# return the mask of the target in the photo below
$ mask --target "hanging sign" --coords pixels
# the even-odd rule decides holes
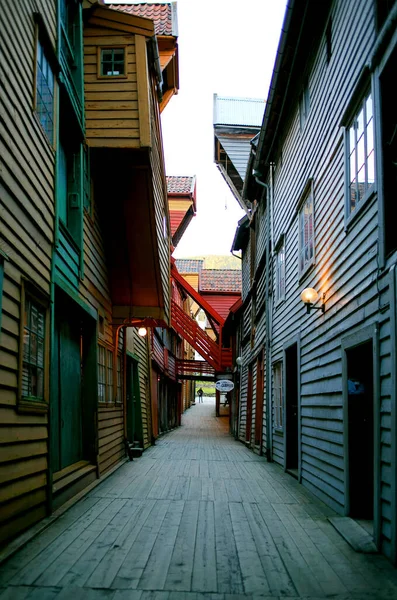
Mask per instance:
[[[228,380],[220,380],[216,382],[215,386],[218,391],[225,393],[229,392],[234,389],[234,384],[232,381]]]

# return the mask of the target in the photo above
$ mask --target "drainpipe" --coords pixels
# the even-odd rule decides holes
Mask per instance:
[[[268,184],[259,180],[260,173],[254,170],[253,175],[256,183],[265,189],[266,193],[267,208],[266,213],[266,240],[267,238],[266,248],[265,281],[266,322],[266,339],[265,343],[266,369],[265,371],[266,375],[266,458],[270,463],[272,460],[272,429],[271,406],[271,387],[270,382],[271,378],[270,363],[270,351],[271,347],[270,338],[270,308],[269,304],[270,290],[270,283],[269,279],[270,273],[270,260],[269,253],[271,245],[270,242],[270,202],[271,190]]]

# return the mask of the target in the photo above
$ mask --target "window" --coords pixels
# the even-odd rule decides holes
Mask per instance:
[[[306,269],[314,262],[314,217],[313,194],[311,191],[303,204],[299,213],[299,273],[303,274]]]
[[[84,177],[83,188],[84,208],[92,217],[92,207],[93,185],[93,180],[91,176],[91,172],[90,149],[85,147],[83,154],[83,159]]]
[[[285,239],[283,235],[277,252],[276,259],[276,301],[282,301],[285,297]]]
[[[114,48],[100,48],[100,68],[99,75],[102,77],[116,77],[125,76],[125,47],[118,47]]]
[[[39,38],[37,39],[36,60],[36,76],[35,99],[35,109],[42,127],[50,143],[54,144],[54,75],[46,54],[45,50]]]
[[[106,402],[113,402],[113,351],[106,349],[106,374],[107,372],[106,381]]]
[[[372,96],[370,92],[365,97],[360,106],[351,124],[347,129],[347,137],[346,137],[348,161],[348,187],[347,210],[348,215],[354,212],[372,188],[375,179],[374,154],[374,136],[373,113]]]
[[[310,110],[310,98],[308,81],[305,80],[299,101],[300,128],[303,130],[305,124]]]
[[[116,402],[121,403],[123,399],[123,356],[119,353],[117,357],[117,383],[116,398]]]
[[[110,403],[114,401],[113,392],[113,351],[99,344],[98,347],[98,401]]]
[[[23,337],[21,398],[24,399],[44,401],[45,389],[45,344],[46,322],[46,308],[27,295],[24,304]]]
[[[98,348],[98,402],[106,402],[106,356],[105,352],[106,350],[103,346],[99,345]]]
[[[273,370],[273,394],[274,416],[274,425],[275,429],[279,430],[283,430],[283,367],[281,361],[274,365]]]
[[[80,132],[75,114],[70,108],[65,94],[61,94],[60,103],[60,130],[58,150],[57,196],[58,212],[60,221],[66,230],[70,241],[74,242],[78,249],[82,248],[83,222],[84,180],[84,155]]]

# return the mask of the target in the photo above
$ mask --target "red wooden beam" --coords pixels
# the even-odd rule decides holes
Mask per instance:
[[[175,281],[177,281],[183,288],[186,292],[203,310],[210,315],[213,320],[221,327],[222,327],[225,321],[213,307],[190,285],[178,271],[175,264],[171,263],[171,274]]]

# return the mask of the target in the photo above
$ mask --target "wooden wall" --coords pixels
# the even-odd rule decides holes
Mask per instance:
[[[21,277],[34,283],[49,300],[50,293],[51,257],[54,232],[54,153],[33,111],[35,55],[35,27],[33,13],[40,10],[51,41],[55,46],[56,34],[56,20],[55,3],[44,0],[28,0],[20,3],[4,3],[0,12],[0,65],[2,84],[0,99],[0,201],[1,219],[0,246],[8,258],[4,263],[4,276],[0,343],[0,543],[15,535],[46,515],[47,458],[48,422],[47,414],[20,414],[17,410],[21,315]]]
[[[350,103],[363,67],[369,63],[374,41],[373,3],[363,0],[354,5],[338,0],[332,4],[332,56],[328,64],[324,36],[308,77],[310,96],[310,114],[301,132],[297,102],[281,144],[283,150],[275,158],[274,221],[274,240],[284,233],[286,237],[286,301],[273,307],[272,361],[282,360],[284,347],[295,335],[300,337],[301,384],[300,395],[301,460],[300,465],[302,482],[319,497],[343,515],[346,501],[345,490],[343,393],[341,342],[344,337],[378,323],[380,363],[380,393],[379,464],[381,499],[381,544],[385,553],[390,555],[392,498],[391,490],[393,461],[391,454],[391,359],[390,314],[388,308],[388,280],[378,280],[378,208],[376,193],[355,221],[346,230],[344,195],[345,166],[342,117]],[[297,206],[309,178],[313,178],[315,221],[315,267],[300,282],[298,271],[298,229]],[[298,296],[304,287],[313,287],[321,293],[326,293],[326,311],[324,317],[317,311],[307,315]],[[273,457],[279,464],[284,464],[283,443],[279,436],[273,436]]]
[[[151,395],[150,380],[149,351],[148,347],[149,341],[149,335],[142,337],[138,335],[136,328],[127,328],[126,337],[127,350],[135,355],[138,359],[138,371],[141,407],[142,427],[143,433],[144,449],[150,446],[152,441],[151,428]]]
[[[86,131],[87,143],[92,147],[109,147],[140,148],[140,141],[135,42],[135,35],[120,35],[110,29],[106,30],[91,26],[84,28],[84,68]],[[98,59],[98,47],[102,45],[124,45],[126,54],[127,77],[114,80],[97,77]]]
[[[170,319],[170,299],[171,295],[170,272],[170,246],[171,242],[170,233],[170,222],[169,218],[167,186],[165,176],[165,169],[162,140],[159,108],[156,93],[152,83],[150,102],[151,100],[151,128],[152,148],[150,154],[151,167],[152,171],[156,226],[156,234],[159,256],[161,276],[164,298],[164,309],[167,321]]]

